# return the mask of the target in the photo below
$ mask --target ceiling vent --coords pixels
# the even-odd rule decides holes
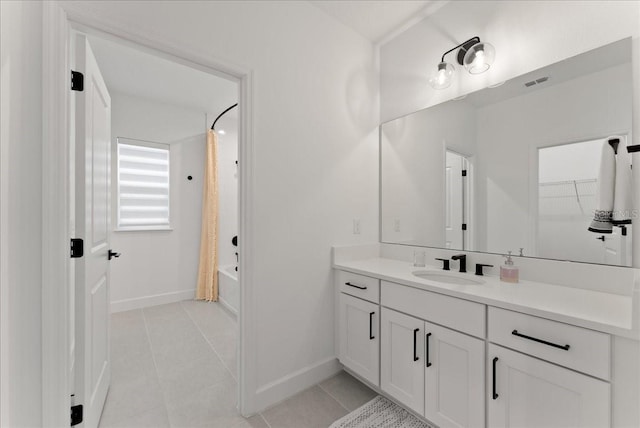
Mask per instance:
[[[524,84],[525,87],[529,87],[533,86],[537,84],[541,84],[549,80],[549,77],[545,76],[525,83]]]

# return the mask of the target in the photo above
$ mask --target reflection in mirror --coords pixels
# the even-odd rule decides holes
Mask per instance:
[[[445,160],[445,247],[452,249],[469,249],[469,240],[466,228],[469,206],[469,192],[470,188],[467,176],[469,166],[469,162],[465,156],[447,149]]]
[[[557,259],[569,259],[602,264],[631,265],[631,242],[630,229],[627,224],[612,228],[611,233],[585,233],[585,225],[589,225],[594,216],[603,145],[608,144],[605,138],[538,149],[538,208],[537,225],[538,257]],[[566,159],[579,159],[579,162],[567,162]],[[620,152],[621,156],[631,156],[627,153]],[[627,146],[623,141],[622,146]]]
[[[496,253],[512,252],[526,256],[630,266],[631,261],[631,225],[615,226],[609,234],[588,232],[597,205],[603,146],[610,135],[621,136],[623,146],[630,139],[632,124],[631,40],[625,39],[513,79],[498,87],[485,89],[408,115],[383,124],[380,130],[381,167],[381,241],[385,242]]]

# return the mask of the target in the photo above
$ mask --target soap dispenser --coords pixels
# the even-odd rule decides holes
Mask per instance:
[[[511,251],[509,251],[507,256],[503,256],[507,258],[506,259],[505,264],[500,267],[500,280],[505,282],[516,283],[519,281],[519,267],[515,266],[513,261],[511,257]]]

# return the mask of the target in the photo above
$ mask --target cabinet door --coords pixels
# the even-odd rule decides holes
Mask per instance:
[[[495,345],[489,345],[487,374],[488,372],[488,425],[493,428],[506,427],[516,427],[520,428],[535,427],[581,428],[588,427],[601,428],[610,426],[610,387],[608,383]]]
[[[485,358],[483,341],[449,329],[425,322],[425,417],[442,428],[455,427],[484,427],[484,370]]]
[[[345,294],[340,292],[340,335],[339,358],[342,364],[366,380],[377,386],[379,385],[379,324],[380,314],[378,305]]]
[[[424,414],[424,322],[420,320],[386,308],[382,308],[381,335],[381,389],[403,404],[420,414]]]

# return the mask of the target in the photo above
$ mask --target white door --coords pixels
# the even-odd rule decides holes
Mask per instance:
[[[464,158],[459,154],[447,151],[446,156],[445,181],[445,247],[453,249],[464,249],[462,224],[464,223],[463,214],[464,207],[463,202],[464,197],[463,190],[463,178],[462,174]]]
[[[85,35],[75,34],[75,70],[84,74],[84,91],[75,92],[76,150],[75,168],[76,192],[75,196],[76,218],[76,237],[84,239],[84,256],[76,260],[75,318],[76,322],[76,338],[75,403],[83,405],[85,427],[97,427],[105,401],[110,381],[109,344],[109,303],[110,299],[109,280],[110,274],[108,257],[109,247],[110,207],[110,97]]]
[[[604,428],[610,426],[610,384],[514,351],[490,344],[489,347],[487,373],[488,426],[494,428],[509,427],[526,428],[530,427],[561,428]]]
[[[342,364],[374,385],[379,386],[379,326],[380,314],[378,305],[345,294],[340,292],[340,341],[339,358]]]
[[[631,260],[631,225],[624,225],[624,231],[625,235],[623,235],[623,229],[619,227],[614,227],[611,234],[601,235],[596,239],[604,238],[602,252],[603,250],[603,263],[613,265],[631,266]]]
[[[485,348],[482,340],[436,325],[426,322],[425,327],[425,417],[441,428],[456,427],[483,427],[485,422],[484,380]]]
[[[382,308],[381,331],[381,389],[422,416],[424,413],[424,338],[424,321],[388,309]]]

